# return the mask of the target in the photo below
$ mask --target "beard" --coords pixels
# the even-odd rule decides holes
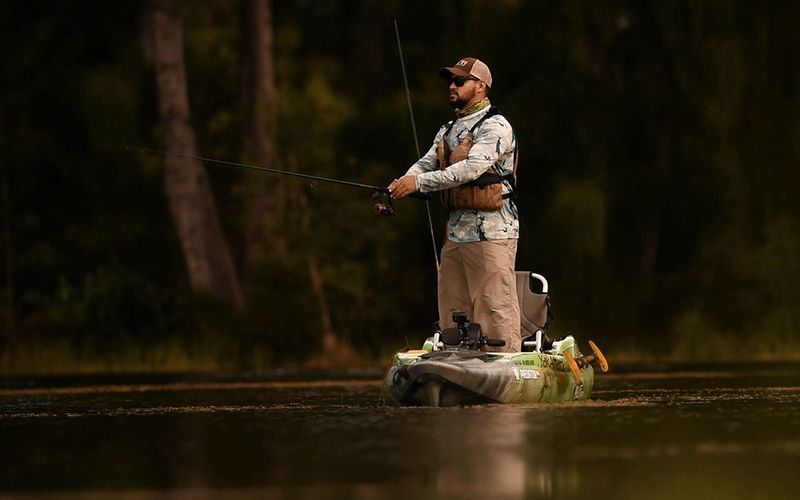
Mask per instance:
[[[457,109],[463,109],[475,96],[475,90],[470,88],[471,92],[464,89],[463,88],[462,92],[451,92],[449,95],[449,103],[452,108]]]
[[[454,109],[461,109],[469,102],[456,94],[449,94],[449,102],[450,106]]]

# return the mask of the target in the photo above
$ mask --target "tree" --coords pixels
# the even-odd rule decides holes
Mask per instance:
[[[164,186],[185,259],[191,285],[194,290],[209,292],[241,309],[245,306],[242,291],[222,229],[217,209],[207,176],[200,161],[167,156],[165,163]],[[168,0],[152,0],[149,4],[145,16],[143,39],[145,54],[154,68],[158,101],[158,113],[164,149],[183,155],[197,156],[196,138],[190,123],[190,113],[183,56],[183,26],[179,11],[179,2]]]
[[[274,166],[279,164],[275,135],[278,119],[278,97],[276,82],[273,40],[274,36],[271,0],[245,0],[243,11],[243,49],[242,72],[243,120],[243,146],[242,155],[244,160]],[[308,199],[297,183],[285,183],[274,177],[267,177],[259,173],[247,173],[242,188],[245,204],[245,260],[248,273],[264,258],[273,256],[273,264],[288,266],[288,245],[281,226],[286,223],[285,214],[287,202],[302,209],[302,233],[309,233]],[[329,354],[339,348],[339,343],[333,330],[332,320],[324,288],[324,279],[314,252],[307,248],[303,258],[312,290],[317,299],[321,317],[324,351]],[[273,252],[272,256],[264,255],[265,248]]]
[[[273,34],[271,1],[267,0],[244,0],[243,5],[242,56],[242,159],[246,162],[252,162],[274,167],[279,164],[275,140],[278,106],[273,55]],[[245,211],[244,252],[245,277],[250,275],[267,248],[279,262],[287,258],[287,243],[279,228],[286,206],[286,200],[281,180],[274,177],[267,177],[260,173],[246,172],[241,187]]]
[[[4,109],[3,102],[0,101],[0,155],[0,207],[3,219],[2,226],[5,279],[4,287],[5,325],[5,333],[4,338],[0,338],[0,360],[6,348],[13,346],[15,333],[14,316],[14,295],[13,260],[10,215],[10,206],[8,192],[8,169],[5,159],[5,136]]]

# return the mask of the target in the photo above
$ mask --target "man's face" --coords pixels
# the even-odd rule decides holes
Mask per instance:
[[[473,78],[460,77],[451,75],[452,76],[448,79],[449,85],[449,104],[455,109],[462,109],[467,105],[475,98],[477,90],[477,81]]]

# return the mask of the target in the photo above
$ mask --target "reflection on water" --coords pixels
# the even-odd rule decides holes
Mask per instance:
[[[800,469],[800,379],[796,368],[779,371],[612,374],[599,378],[591,401],[555,405],[495,405],[461,408],[400,408],[387,405],[378,381],[127,384],[49,388],[0,388],[0,498],[556,498],[794,498],[790,487]]]

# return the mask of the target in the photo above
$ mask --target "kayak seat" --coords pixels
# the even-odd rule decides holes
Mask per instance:
[[[520,309],[521,334],[522,338],[522,351],[541,351],[550,341],[545,334],[548,328],[551,317],[547,280],[541,275],[525,271],[516,271],[516,288]]]

